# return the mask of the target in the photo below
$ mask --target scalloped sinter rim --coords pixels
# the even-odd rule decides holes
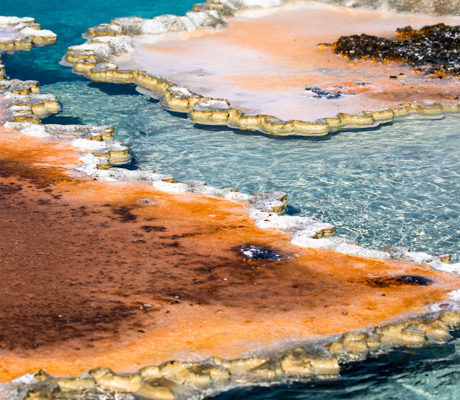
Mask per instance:
[[[415,347],[434,342],[443,342],[449,338],[446,328],[455,328],[458,324],[459,316],[457,312],[458,308],[458,296],[456,297],[451,295],[451,301],[444,300],[444,295],[439,300],[444,302],[437,305],[430,306],[429,313],[424,319],[419,318],[401,323],[386,325],[371,331],[366,331],[364,335],[360,334],[359,338],[350,339],[350,332],[339,338],[334,338],[326,343],[319,343],[325,346],[319,353],[312,354],[310,349],[302,354],[296,349],[293,356],[291,353],[292,349],[289,349],[287,353],[283,352],[281,358],[270,358],[264,368],[259,369],[254,366],[246,377],[244,370],[242,379],[248,379],[248,383],[264,381],[271,379],[283,379],[287,377],[291,379],[299,379],[315,377],[323,377],[335,374],[327,371],[337,371],[337,359],[341,362],[347,362],[367,356],[370,352],[388,348],[394,345],[406,345],[410,347]],[[362,259],[357,259],[358,265],[356,266],[359,271],[363,271],[362,263],[369,263],[363,278],[367,279],[368,275],[371,270],[381,275],[385,264],[379,263],[375,264],[368,260]],[[442,280],[445,279],[440,275],[423,269],[403,266],[402,273],[417,273],[425,275],[430,278]],[[181,371],[185,369],[184,373],[188,374],[197,369],[201,371],[201,364],[167,363],[162,366],[173,364]],[[194,379],[192,374],[193,383],[190,385],[200,384],[203,380],[211,385],[220,384],[220,381],[214,381],[214,379],[218,379],[218,375],[210,372],[209,368],[205,369],[211,376],[211,383],[207,377],[196,377],[198,384]],[[236,360],[235,362],[229,361],[220,361],[216,358],[213,362],[219,362],[222,366],[231,365],[235,365],[236,371],[231,372],[234,378],[240,376],[239,366],[247,361]],[[108,386],[112,390],[119,390],[123,391],[123,386],[119,386],[118,389],[114,389],[111,379],[119,380],[109,370],[108,375],[101,384],[106,390]],[[119,188],[113,192],[119,192],[120,199],[124,199],[130,195],[126,191],[134,190],[132,186],[124,189]],[[79,144],[83,141],[87,141],[86,145],[97,144],[101,142],[92,142],[86,139],[74,139],[73,144]],[[297,218],[291,225],[291,229],[296,229],[301,222],[302,218]],[[390,282],[395,281],[391,277],[394,272],[394,266],[389,266]],[[362,347],[366,344],[370,349],[357,352],[358,347]],[[378,297],[385,289],[377,286]],[[101,204],[110,200],[106,197],[100,198]],[[338,296],[338,302],[341,303],[345,302],[344,297]],[[78,380],[75,382],[72,381],[66,382],[70,385],[78,385]],[[112,192],[107,187],[101,189],[106,193]],[[289,254],[293,249],[285,248],[285,254]],[[166,379],[174,380],[183,379],[174,376]],[[335,265],[334,261],[330,262],[326,261],[325,264],[330,265]],[[347,257],[339,256],[338,260],[342,260],[347,259]],[[236,241],[242,233],[241,226]],[[52,126],[52,129],[59,129],[59,126]],[[167,374],[173,374],[176,370],[174,369]],[[351,318],[346,316],[343,312],[342,318]],[[450,282],[450,277],[446,276],[447,282]],[[224,241],[228,247],[228,238]],[[377,280],[377,285],[381,284],[381,280]],[[179,312],[178,316],[183,316],[183,312]],[[294,323],[303,323],[296,319]],[[228,375],[227,371],[220,371],[224,374]],[[31,394],[37,389],[44,389],[35,387]],[[84,127],[80,127],[80,131],[84,131]],[[93,191],[95,185],[101,183],[93,183]],[[273,374],[273,369],[277,370],[276,374]],[[319,256],[323,258],[327,255],[324,254]],[[439,318],[443,323],[436,322]],[[88,191],[85,188],[81,188],[82,191]],[[260,270],[258,275],[262,274],[263,270]],[[396,287],[402,283],[396,282]],[[279,290],[278,284],[274,290]],[[299,298],[295,295],[296,303]],[[28,158],[30,151],[26,151]],[[152,307],[152,305],[145,305],[145,307]],[[15,144],[8,145],[13,148]],[[284,270],[287,266],[279,268]],[[312,278],[311,273],[306,274]],[[193,367],[191,372],[187,369]],[[417,289],[416,284],[412,289]],[[306,290],[311,293],[311,288]],[[98,131],[104,131],[101,127]],[[427,311],[421,311],[423,315]],[[36,128],[41,126],[32,125]],[[6,358],[4,363],[8,364]],[[231,370],[231,367],[224,367]],[[256,235],[266,235],[258,233]],[[427,278],[427,282],[432,280]],[[414,329],[416,333],[411,333]],[[381,342],[381,347],[377,344]],[[54,395],[59,395],[55,391]],[[331,286],[328,282],[327,287]],[[140,194],[134,194],[135,197]],[[55,161],[60,164],[59,160]],[[441,314],[437,313],[442,310]],[[200,324],[205,321],[201,320]],[[358,277],[354,277],[360,281]],[[393,286],[390,290],[394,290]],[[137,390],[136,386],[133,390]],[[279,233],[277,237],[280,238]],[[369,287],[376,287],[372,285]],[[239,333],[241,336],[241,329]],[[302,373],[298,371],[305,371]]]
[[[74,142],[74,146],[84,150],[88,150],[98,161],[97,168],[106,169],[113,165],[120,165],[129,162],[130,158],[129,149],[118,142],[112,140],[114,128],[106,126],[99,127],[91,126],[41,124],[41,119],[61,111],[60,103],[54,95],[40,93],[38,81],[21,81],[13,78],[12,80],[0,80],[0,92],[6,111],[3,122],[6,127],[17,129],[30,136],[41,137],[52,136],[65,139],[74,138],[83,138]]]
[[[240,193],[235,189],[221,189],[206,185],[204,182],[190,181],[176,182],[172,176],[148,171],[132,171],[125,169],[110,168],[114,165],[126,164],[130,159],[129,149],[113,139],[113,127],[104,126],[100,127],[94,126],[40,124],[40,119],[50,114],[59,112],[61,106],[54,95],[41,95],[37,81],[3,80],[0,84],[0,91],[5,101],[7,121],[5,127],[16,129],[29,136],[42,137],[52,136],[63,139],[74,139],[71,144],[80,149],[90,152],[81,158],[83,165],[74,168],[78,173],[104,180],[121,181],[140,181],[149,182],[158,190],[173,193],[195,193],[207,196],[221,197],[231,201],[238,201],[249,202],[254,207],[254,211],[261,212],[260,218],[266,219],[271,213],[282,214],[287,206],[287,196],[284,192],[266,193],[260,193],[253,195]],[[323,237],[335,234],[335,226],[328,224],[320,223],[307,217],[303,222],[302,228],[307,228],[311,237]]]
[[[366,249],[357,246],[346,238],[328,238],[335,235],[335,226],[312,219],[275,215],[283,213],[287,204],[286,194],[282,193],[248,195],[231,189],[219,189],[210,187],[200,182],[176,182],[173,177],[151,173],[146,176],[138,171],[116,170],[107,171],[111,166],[128,162],[130,158],[128,149],[113,141],[109,144],[87,145],[80,141],[78,146],[89,149],[91,154],[82,158],[84,165],[77,168],[77,171],[100,179],[145,180],[152,182],[153,186],[159,190],[174,193],[182,193],[191,192],[220,197],[230,200],[249,202],[253,207],[251,214],[257,225],[266,229],[279,229],[289,234],[294,244],[301,247],[327,248],[347,254],[352,254],[379,259],[396,259],[404,259],[426,264],[433,268],[455,272],[459,267],[447,265],[445,258],[434,257],[424,253],[414,253],[404,249],[391,250],[386,252]],[[403,104],[393,110],[376,111],[366,111],[359,116],[342,113],[336,118],[330,118],[319,124],[312,124],[299,121],[284,122],[269,116],[246,116],[235,110],[231,110],[229,102],[221,99],[209,99],[203,98],[183,87],[179,87],[166,80],[141,72],[119,71],[115,65],[106,64],[95,67],[92,73],[96,74],[99,80],[116,80],[126,82],[131,80],[158,93],[163,93],[162,102],[172,109],[191,109],[192,118],[198,119],[202,123],[208,123],[211,115],[214,124],[227,124],[230,118],[232,123],[243,129],[261,129],[272,134],[283,135],[292,134],[295,129],[304,131],[305,135],[324,135],[329,131],[329,125],[338,129],[342,126],[357,127],[382,121],[389,121],[392,117],[414,112],[431,115],[436,115],[446,110],[454,110],[453,106],[437,104],[426,106]],[[56,133],[49,129],[28,127],[22,124],[39,123],[41,118],[60,109],[59,104],[53,95],[40,95],[37,82],[3,81],[4,96],[9,100],[9,125],[21,129],[26,128],[25,134],[44,135]],[[101,136],[95,133],[88,135],[93,140],[112,138],[113,128]],[[59,129],[75,135],[82,131],[77,127],[68,127]],[[132,30],[133,18],[123,19],[121,33],[126,25]],[[170,24],[175,19],[171,16],[160,21]],[[134,22],[137,24],[145,21],[135,17]],[[104,47],[112,42],[104,41]]]
[[[2,64],[1,55],[5,52],[29,51],[34,46],[40,46],[54,44],[58,37],[52,32],[48,30],[43,30],[39,24],[35,22],[35,18],[25,17],[21,18],[17,17],[12,17],[0,16],[0,92],[3,96],[3,99],[8,112],[6,117],[6,121],[11,122],[25,122],[39,124],[40,119],[60,111],[60,105],[55,96],[51,95],[42,95],[39,90],[37,81],[5,80],[5,66]]]
[[[287,122],[268,115],[248,115],[232,108],[230,102],[224,99],[203,97],[183,86],[177,85],[169,80],[138,70],[120,70],[114,63],[100,63],[101,60],[109,61],[114,55],[124,51],[131,51],[130,35],[142,33],[147,20],[141,18],[133,17],[113,20],[110,24],[104,24],[95,29],[89,31],[87,36],[93,38],[86,45],[70,47],[65,59],[74,66],[75,70],[88,75],[93,81],[104,82],[131,83],[138,85],[141,92],[159,99],[162,106],[171,111],[187,113],[194,122],[205,125],[223,125],[245,130],[256,130],[276,136],[300,135],[307,136],[322,136],[341,129],[359,129],[390,122],[395,118],[415,113],[427,117],[436,117],[445,112],[460,111],[460,103],[435,103],[426,105],[403,103],[394,108],[377,111],[364,110],[361,114],[340,113],[335,117],[312,123],[296,120]],[[294,232],[289,227],[292,222],[286,217],[285,225],[275,222],[274,224],[284,231],[289,231],[296,245],[306,247],[316,247],[320,245],[349,254],[365,254],[369,257],[384,259],[392,259],[392,252],[369,250],[354,246],[344,238],[315,241],[311,238],[321,239],[334,234],[325,227],[314,233],[310,228],[322,225],[315,220],[309,226],[305,224]],[[404,254],[403,259],[420,260],[435,268],[447,268],[455,271],[457,267],[449,267],[437,257],[416,255],[405,250],[399,253]],[[178,193],[187,191],[186,184],[175,184],[155,183],[158,188]],[[178,17],[170,16],[153,20],[164,25],[163,33],[169,27],[174,31],[177,27],[175,22]],[[253,215],[259,225],[269,228],[274,226],[263,222],[270,219],[264,214],[260,215],[256,211]],[[271,208],[276,212],[280,212],[283,208]],[[196,190],[196,185],[192,185],[191,191]],[[240,199],[248,201],[244,194]],[[267,208],[261,211],[271,211]],[[110,31],[110,35],[103,34]],[[204,193],[200,188],[199,192]]]
[[[460,329],[460,312],[444,311],[424,318],[417,318],[380,326],[364,331],[347,333],[317,344],[292,347],[281,352],[261,354],[246,358],[227,360],[214,357],[202,362],[192,362],[170,361],[157,365],[147,366],[134,373],[120,375],[107,368],[96,368],[77,378],[55,378],[42,371],[34,375],[27,375],[14,381],[11,389],[16,386],[26,391],[25,400],[37,399],[46,400],[60,399],[79,395],[129,393],[148,399],[156,400],[160,399],[177,400],[200,398],[200,393],[215,394],[236,386],[243,386],[292,380],[301,381],[337,379],[342,364],[364,360],[370,356],[390,351],[394,347],[419,348],[428,344],[439,344],[447,342],[451,337],[448,331]]]

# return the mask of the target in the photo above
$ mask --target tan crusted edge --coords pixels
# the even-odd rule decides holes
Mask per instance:
[[[340,372],[341,365],[351,362],[364,360],[371,355],[387,352],[396,347],[420,348],[425,345],[444,343],[451,339],[449,331],[460,329],[460,311],[445,311],[438,313],[383,325],[365,331],[344,333],[338,337],[330,338],[320,343],[311,343],[305,346],[299,345],[281,352],[231,360],[212,358],[202,362],[190,362],[170,361],[157,365],[145,367],[134,373],[121,375],[105,368],[96,368],[77,378],[55,378],[41,371],[34,375],[34,384],[26,385],[27,393],[23,398],[29,400],[51,400],[68,398],[84,393],[88,396],[97,393],[132,393],[143,398],[155,400],[163,399],[168,400],[181,399],[188,395],[198,392],[217,392],[229,387],[290,380],[336,379]]]
[[[274,136],[289,136],[294,135],[310,137],[324,136],[329,133],[347,129],[372,127],[382,123],[392,122],[396,118],[416,113],[423,116],[441,115],[446,112],[460,112],[460,104],[444,103],[435,103],[428,105],[421,105],[413,103],[404,103],[391,108],[375,111],[364,110],[359,114],[340,113],[335,117],[327,117],[316,122],[308,122],[299,120],[283,121],[274,116],[261,114],[253,115],[246,114],[237,109],[231,108],[229,100],[204,97],[195,94],[187,95],[177,91],[177,89],[187,89],[182,86],[163,78],[152,75],[144,71],[134,70],[119,70],[112,66],[105,68],[96,61],[94,54],[81,54],[77,55],[67,53],[66,61],[73,65],[75,72],[80,73],[88,77],[91,81],[98,82],[126,84],[134,84],[153,92],[158,96],[163,107],[171,111],[179,113],[186,113],[194,123],[202,125],[219,126],[225,126],[250,131],[259,131]],[[220,107],[213,110],[213,102],[225,103],[228,107]],[[201,109],[196,105],[207,101],[210,106],[206,109]]]
[[[323,344],[320,357],[311,350],[301,347],[292,349],[280,357],[261,356],[232,360],[225,360],[214,358],[205,362],[193,363],[170,361],[156,366],[146,367],[131,375],[118,375],[107,369],[101,368],[90,371],[84,378],[54,378],[41,371],[35,375],[35,380],[43,383],[28,390],[25,399],[53,399],[66,398],[73,393],[82,391],[89,392],[94,391],[131,392],[148,399],[175,399],[177,386],[184,385],[194,390],[203,390],[217,384],[229,385],[235,377],[240,385],[246,380],[249,384],[284,378],[298,379],[327,378],[335,377],[340,373],[340,363],[366,359],[368,355],[397,346],[404,346],[416,348],[431,343],[443,343],[450,339],[449,330],[456,330],[460,328],[460,311],[444,311],[437,314],[379,326],[367,331],[346,333]],[[401,105],[396,109],[404,115],[413,111],[425,114],[438,114],[443,111],[459,111],[458,107],[452,109],[443,105],[435,105],[424,107],[413,105]],[[39,94],[38,82],[30,81],[15,89],[17,94],[26,95]],[[163,79],[154,77],[153,81],[162,89],[147,88],[162,93],[174,85]],[[112,139],[113,127],[88,138],[99,141]],[[360,125],[360,121],[347,114],[342,114],[340,121],[344,118],[352,118],[351,123]],[[381,114],[371,115],[373,119],[385,118],[391,114],[386,111]],[[262,116],[261,121],[267,120],[268,116]],[[127,73],[122,72],[123,80]],[[147,80],[151,78],[149,74]]]

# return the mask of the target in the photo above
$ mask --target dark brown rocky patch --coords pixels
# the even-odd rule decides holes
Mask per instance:
[[[391,60],[405,63],[411,66],[416,70],[431,74],[460,76],[460,26],[449,26],[441,23],[436,25],[426,26],[417,31],[409,26],[396,29],[397,38],[391,39],[364,34],[340,37],[333,45],[335,52],[352,60],[360,60],[367,59],[377,61]]]

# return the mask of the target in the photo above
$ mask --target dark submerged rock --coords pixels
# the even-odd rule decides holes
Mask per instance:
[[[284,256],[270,249],[259,247],[255,245],[247,245],[240,248],[241,252],[249,259],[258,260],[267,260],[278,261],[282,259]]]
[[[346,94],[340,91],[340,87],[336,87],[335,86],[333,90],[327,90],[317,87],[309,87],[305,88],[306,93],[311,97],[316,98],[336,99],[344,95]]]
[[[428,278],[422,276],[416,275],[400,275],[402,276],[390,277],[381,277],[371,278],[366,281],[372,287],[380,287],[384,288],[385,287],[406,285],[427,286],[434,283],[434,281]]]
[[[431,284],[434,282],[430,279],[426,278],[422,276],[414,275],[403,275],[398,278],[403,282],[403,284],[417,285],[422,286],[426,286]]]

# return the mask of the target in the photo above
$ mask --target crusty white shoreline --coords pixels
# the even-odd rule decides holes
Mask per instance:
[[[53,377],[42,370],[37,373],[29,373],[8,383],[0,384],[0,396],[5,395],[11,400],[55,400],[78,396],[84,393],[93,398],[108,399],[123,399],[131,393],[146,399],[159,400],[199,400],[235,388],[251,386],[338,379],[342,365],[361,361],[390,352],[396,347],[419,348],[426,345],[442,344],[452,339],[448,331],[460,329],[460,289],[451,293],[449,301],[433,305],[431,312],[395,321],[372,328],[325,337],[317,341],[287,340],[283,343],[230,360],[213,357],[200,361],[167,361],[157,365],[146,366],[133,373],[125,374],[118,374],[107,368],[96,368],[86,372],[78,377]]]
[[[190,31],[198,29],[223,29],[226,25],[225,19],[239,11],[259,7],[272,8],[285,4],[284,0],[211,0],[197,5],[184,16],[164,15],[148,19],[136,17],[119,18],[112,20],[110,24],[102,24],[88,30],[86,43],[70,47],[64,60],[73,65],[76,72],[85,74],[94,80],[121,83],[133,83],[132,71],[120,71],[116,65],[109,62],[114,56],[132,51],[132,35],[160,35],[167,32],[182,31]],[[332,237],[336,231],[333,225],[320,222],[308,217],[282,216],[276,215],[284,210],[285,194],[278,193],[261,203],[257,197],[224,189],[217,189],[194,181],[172,182],[153,183],[156,188],[174,193],[192,192],[249,202],[252,206],[249,211],[251,217],[255,219],[257,226],[266,229],[278,229],[290,235],[293,244],[302,247],[325,248],[347,254],[380,259],[408,260],[420,264],[426,264],[433,268],[445,271],[460,273],[460,263],[452,265],[441,262],[449,257],[437,257],[421,252],[412,252],[404,248],[391,248],[387,251],[365,249],[353,244],[351,239],[340,237]],[[162,106],[173,111],[186,110],[185,104],[194,105],[190,113],[194,122],[229,125],[228,120],[220,124],[219,119],[233,111],[227,100],[203,98],[185,87],[138,70],[133,80],[141,93],[159,99]],[[447,104],[397,106],[393,111],[377,111],[370,115],[352,115],[344,114],[338,118],[340,127],[335,125],[336,129],[363,128],[389,122],[396,117],[416,113],[429,117],[435,117],[444,112],[460,111],[460,102],[458,106]],[[81,170],[105,179],[118,179],[154,181],[155,177],[147,177],[145,171],[129,171],[117,169],[111,169],[107,171],[96,171],[95,167],[96,161],[86,157],[87,166]],[[322,135],[321,131],[328,122],[318,124],[311,124],[312,131],[310,136]],[[277,121],[269,120],[270,125],[278,125]],[[337,121],[328,121],[330,125],[337,124]]]

